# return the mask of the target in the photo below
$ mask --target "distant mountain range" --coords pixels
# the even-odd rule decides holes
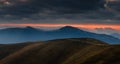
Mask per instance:
[[[85,31],[74,27],[68,26],[63,27],[59,29],[50,31],[46,31],[38,29],[28,26],[29,27],[21,28],[9,28],[0,30],[0,43],[18,43],[22,42],[37,41],[42,41],[56,39],[71,38],[94,38],[108,43],[115,44],[120,44],[120,39],[117,38],[109,35],[102,34],[98,34]]]
[[[111,34],[111,35],[120,39],[120,34],[118,33],[115,33]]]
[[[71,38],[67,39],[60,39],[47,41],[35,42],[20,43],[14,44],[4,44],[0,45],[0,64],[120,64],[120,45],[110,45],[101,41],[91,38]]]

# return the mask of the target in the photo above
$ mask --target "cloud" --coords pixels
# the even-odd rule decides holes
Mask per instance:
[[[96,27],[95,32],[105,34],[111,34],[116,33],[120,33],[120,31],[118,30],[116,30],[112,28],[97,28]]]
[[[120,11],[119,6],[120,8],[120,0],[112,0],[108,3],[108,7],[117,11]]]
[[[0,2],[0,23],[84,23],[90,23],[107,24],[120,24],[119,19],[120,21],[120,16],[118,11],[117,10],[119,6],[119,1],[115,2],[111,2],[108,4],[107,5],[113,10],[105,9],[104,4],[105,6],[105,0],[7,0],[11,5],[4,4],[3,2]]]
[[[1,9],[0,14],[4,14],[2,15],[7,14],[15,15],[22,16],[20,15],[25,16],[31,14],[43,13],[44,11],[49,10],[55,13],[61,13],[59,14],[64,13],[62,14],[71,13],[78,13],[87,11],[91,10],[95,10],[103,7],[103,5],[102,0],[49,0],[51,1],[47,0],[29,0],[28,2],[26,1],[25,3],[15,0],[9,1],[9,0],[6,2],[5,3],[9,2],[9,4],[13,4],[14,5],[3,6],[3,9]],[[6,5],[8,4],[3,4]]]

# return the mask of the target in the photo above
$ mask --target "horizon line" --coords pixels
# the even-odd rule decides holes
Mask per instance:
[[[25,24],[0,24],[1,27],[23,27],[27,26],[36,27],[58,27],[71,26],[79,28],[85,28],[89,29],[102,28],[111,28],[116,30],[120,30],[120,25],[116,24],[111,25],[113,24],[38,24],[40,23],[36,24],[34,24],[30,23],[32,24],[28,23],[30,24],[27,23]]]

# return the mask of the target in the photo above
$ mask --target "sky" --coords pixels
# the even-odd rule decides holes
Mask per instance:
[[[9,27],[14,26],[26,26],[43,27],[59,27],[68,25],[77,27],[82,28],[93,30],[94,29],[107,29],[109,28],[118,31],[120,31],[120,0],[0,0],[0,27],[4,27],[5,26]]]

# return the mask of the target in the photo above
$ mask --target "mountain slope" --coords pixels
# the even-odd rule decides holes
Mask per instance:
[[[24,47],[29,45],[33,43],[31,42],[27,43],[23,43],[15,44],[1,44],[0,47],[0,60],[9,55],[10,54],[11,54],[23,48]]]
[[[113,44],[117,44],[120,43],[120,39],[114,37],[109,35],[102,34],[98,34],[85,31],[79,29],[74,27],[68,26],[66,26],[59,29],[50,31],[45,31],[30,27],[20,28],[11,28],[0,30],[0,43],[16,43],[23,42],[34,41],[38,41],[42,40],[40,41],[51,40],[56,39],[71,38],[93,38],[109,43]]]
[[[120,39],[120,34],[116,33],[114,33],[110,35],[116,37]]]
[[[85,64],[91,63],[96,64],[120,64],[120,59],[119,61],[120,57],[120,54],[119,56],[120,52],[120,45],[114,45],[110,46],[107,50],[105,50],[101,53],[94,56],[86,60],[84,63]]]
[[[40,30],[27,26],[29,27],[21,28],[9,28],[0,30],[0,43],[15,43],[24,42],[33,41],[37,41],[43,38],[39,38],[38,34],[39,35],[41,35],[42,37],[43,32],[44,31]]]
[[[0,64],[86,64],[90,62],[92,63],[90,64],[109,64],[111,61],[111,64],[115,64],[119,63],[119,57],[120,59],[119,52],[120,54],[120,49],[119,45],[110,45],[108,44],[95,39],[87,38],[83,38],[79,39],[73,38],[75,39],[62,39],[46,41],[42,42],[38,42],[25,47],[9,55],[1,60],[0,59]],[[98,63],[101,61],[103,61],[102,63]]]

